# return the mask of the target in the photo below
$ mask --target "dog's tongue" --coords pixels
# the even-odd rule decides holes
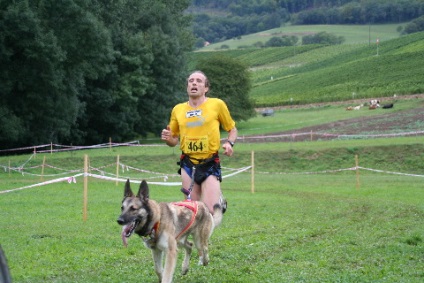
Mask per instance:
[[[123,243],[124,247],[127,247],[128,243],[128,238],[126,237],[128,225],[124,225],[126,226],[123,226],[121,236]]]

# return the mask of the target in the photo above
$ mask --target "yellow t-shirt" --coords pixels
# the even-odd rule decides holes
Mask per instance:
[[[191,107],[188,102],[178,104],[172,109],[169,127],[173,136],[180,136],[180,149],[191,157],[198,159],[205,159],[210,157],[220,149],[220,126],[224,131],[229,131],[235,127],[235,123],[230,114],[227,105],[221,99],[208,97],[206,101],[196,108]]]

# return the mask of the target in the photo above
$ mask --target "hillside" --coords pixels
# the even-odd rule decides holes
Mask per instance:
[[[193,28],[194,34],[197,39],[196,48],[202,47],[205,42],[217,43],[225,40],[238,38],[245,35],[280,27],[288,24],[297,25],[355,25],[396,24],[404,22],[409,22],[421,16],[424,10],[424,0],[418,0],[405,1],[401,0],[376,1],[338,0],[286,0],[282,1],[270,0],[223,0],[219,1],[205,0],[195,0],[186,12],[193,16]]]
[[[190,53],[190,65],[193,69],[198,59],[207,56],[218,55],[234,58],[245,63],[250,67],[253,89],[249,95],[255,102],[258,107],[304,104],[311,103],[337,101],[343,101],[351,99],[363,99],[424,93],[424,70],[422,66],[424,59],[424,32],[423,32],[383,41],[378,44],[349,44],[332,46],[312,45],[293,47],[263,48],[253,48],[221,51],[199,52]]]
[[[342,36],[345,40],[342,44],[375,44],[377,39],[381,42],[400,37],[399,29],[403,29],[406,23],[398,23],[394,24],[350,25],[295,25],[287,24],[280,27],[249,34],[215,43],[209,45],[198,49],[198,51],[215,51],[227,48],[230,49],[237,49],[251,47],[259,42],[264,44],[273,37],[280,37],[284,35],[290,36],[294,35],[300,39],[304,36],[314,34],[321,32],[326,32],[338,36]]]

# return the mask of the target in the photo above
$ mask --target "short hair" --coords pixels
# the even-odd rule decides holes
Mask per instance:
[[[199,70],[196,70],[191,73],[190,74],[187,79],[187,83],[188,83],[188,79],[191,75],[195,73],[199,73],[203,75],[205,78],[205,85],[206,87],[210,87],[210,83],[208,78],[205,73]]]

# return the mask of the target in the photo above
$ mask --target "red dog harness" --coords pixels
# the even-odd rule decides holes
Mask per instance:
[[[178,202],[174,202],[173,205],[182,206],[192,210],[193,213],[190,221],[186,227],[176,236],[177,241],[178,239],[178,238],[188,230],[194,222],[196,216],[198,211],[198,203],[195,201],[186,200],[184,201]]]

